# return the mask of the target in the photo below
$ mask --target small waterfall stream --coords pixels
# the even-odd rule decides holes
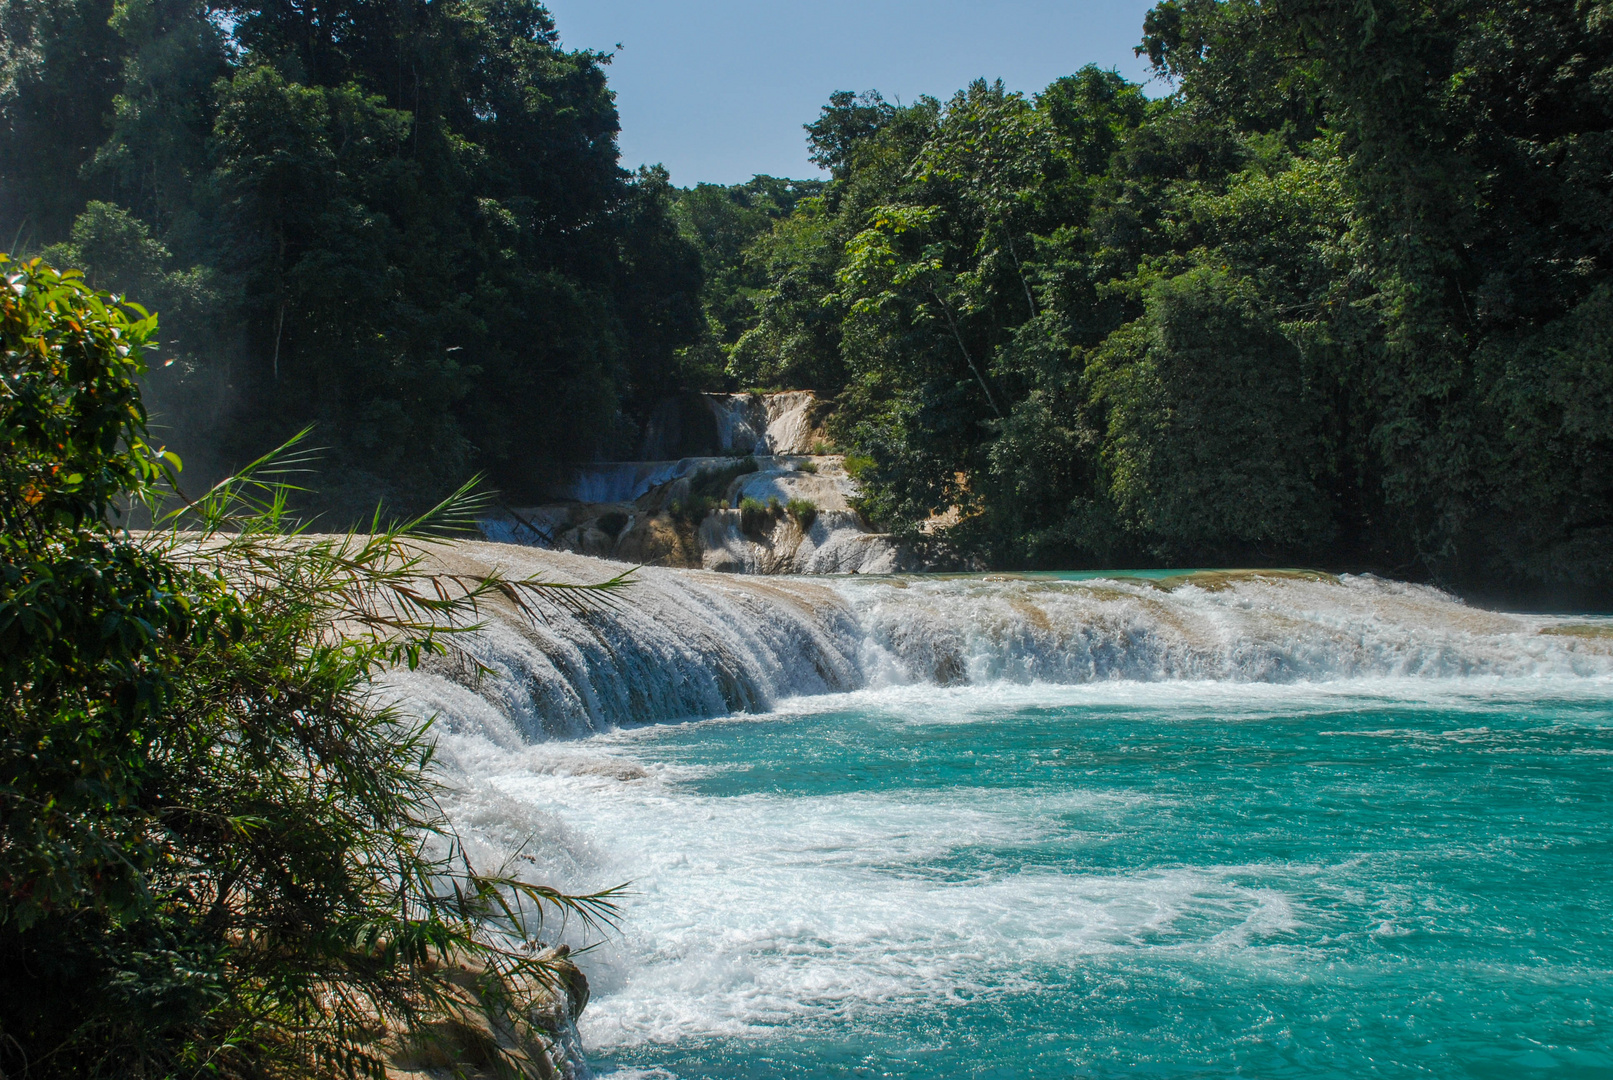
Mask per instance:
[[[644,460],[577,465],[552,491],[551,504],[502,511],[479,522],[484,535],[495,542],[527,544],[658,566],[677,566],[766,575],[795,574],[886,573],[908,566],[912,559],[893,540],[872,531],[855,508],[857,484],[845,469],[843,455],[828,454],[816,420],[819,403],[810,391],[784,391],[765,394],[683,394],[666,400],[651,415],[641,450]],[[746,500],[767,510],[747,516],[738,512]]]

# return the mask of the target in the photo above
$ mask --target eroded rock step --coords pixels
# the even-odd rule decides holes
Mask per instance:
[[[512,509],[481,522],[487,539],[538,546],[645,564],[761,574],[887,573],[918,568],[909,554],[888,536],[872,531],[853,507],[857,489],[839,454],[822,453],[829,445],[821,426],[821,404],[810,391],[786,391],[769,394],[686,394],[666,400],[652,415],[642,447],[647,455],[683,450],[708,451],[670,459],[579,465],[548,504]]]

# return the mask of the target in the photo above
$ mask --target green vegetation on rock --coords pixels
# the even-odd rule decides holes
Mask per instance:
[[[817,517],[818,511],[817,505],[810,500],[798,498],[789,500],[785,505],[785,510],[803,533],[810,530]]]

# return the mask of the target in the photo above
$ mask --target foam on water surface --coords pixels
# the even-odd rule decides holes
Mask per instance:
[[[534,877],[576,890],[632,881],[622,931],[585,956],[595,995],[580,1027],[600,1075],[623,1077],[911,1076],[1582,1076],[1613,1074],[1613,704],[1613,670],[1603,638],[1541,633],[1565,621],[1477,611],[1435,591],[1366,579],[1232,579],[1162,589],[1145,581],[1060,582],[1027,578],[760,583],[693,574],[650,574],[622,613],[602,620],[495,618],[478,654],[501,674],[480,681],[441,668],[394,679],[392,692],[441,717],[442,753],[459,789],[448,807],[479,858],[520,853]]]
[[[508,733],[525,740],[607,729],[621,724],[767,710],[787,698],[893,684],[983,685],[997,683],[1194,680],[1282,682],[1399,676],[1595,676],[1613,673],[1613,637],[1578,633],[1572,620],[1499,614],[1470,607],[1437,590],[1362,577],[1209,576],[1162,583],[1133,578],[1064,581],[1019,577],[761,579],[645,567],[621,607],[592,616],[552,610],[538,620],[511,607],[491,606],[473,652],[500,677],[472,680],[449,663],[396,679],[405,696],[430,704],[474,693],[502,716]],[[466,543],[439,558],[449,567],[470,572],[495,566],[512,575],[593,581],[628,567],[536,549]]]

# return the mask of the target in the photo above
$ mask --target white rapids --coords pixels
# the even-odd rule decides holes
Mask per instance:
[[[1109,680],[1321,681],[1372,676],[1589,675],[1613,673],[1613,641],[1600,626],[1581,634],[1567,618],[1494,613],[1470,606],[1437,589],[1362,576],[1200,575],[1160,582],[1125,577],[1074,581],[1032,576],[761,578],[642,567],[616,606],[583,616],[553,610],[536,619],[511,607],[491,607],[469,650],[497,675],[474,677],[450,661],[392,675],[386,683],[414,708],[510,745],[587,734],[631,724],[769,710],[786,698],[902,684],[1081,683]],[[438,558],[463,570],[499,566],[507,575],[579,582],[602,580],[630,568],[586,557],[513,546],[469,542],[455,545]]]
[[[1034,989],[1035,973],[1130,961],[1149,942],[1221,963],[1299,963],[1287,942],[1310,917],[1303,898],[1313,879],[1360,891],[1351,868],[1171,857],[1157,867],[968,866],[969,852],[1022,852],[1113,835],[1148,835],[1186,811],[1171,799],[1096,779],[1067,789],[968,782],[928,787],[834,782],[861,761],[855,749],[811,736],[817,718],[837,712],[869,716],[893,735],[898,772],[915,767],[952,727],[990,731],[997,718],[1043,708],[1212,717],[1230,725],[1352,708],[1358,700],[1410,701],[1460,712],[1541,693],[1606,700],[1613,685],[1613,640],[1607,620],[1491,613],[1435,589],[1360,576],[1204,574],[1157,582],[1136,578],[1062,580],[1032,575],[765,578],[645,568],[614,607],[580,616],[491,605],[468,648],[491,675],[443,659],[387,676],[381,689],[415,715],[435,717],[446,809],[471,859],[576,892],[630,881],[623,926],[584,962],[595,994],[579,1028],[590,1051],[610,1059],[667,1046],[851,1030],[872,1019]],[[690,761],[667,751],[668,739],[722,729],[781,762],[798,753],[823,790],[711,790],[747,760]],[[582,556],[486,543],[462,543],[432,556],[442,569],[576,582],[601,581],[628,567]],[[1054,771],[1057,751],[1014,751],[1023,769]],[[1463,725],[1417,739],[1486,738]],[[708,1075],[616,1069],[614,1077]],[[655,722],[727,716],[684,728]],[[1402,737],[1374,730],[1344,734],[1356,739]]]

